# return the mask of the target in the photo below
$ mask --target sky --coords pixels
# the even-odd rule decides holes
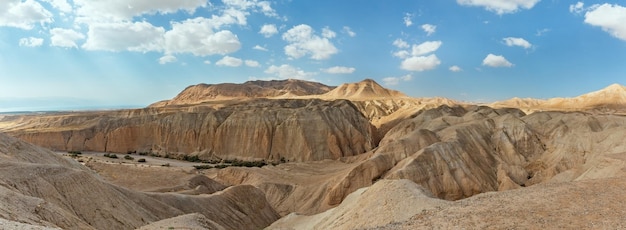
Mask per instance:
[[[240,83],[251,80],[300,79],[335,85],[371,78],[388,88],[399,90],[413,97],[442,97],[471,102],[490,102],[514,97],[535,98],[570,97],[601,89],[613,83],[626,85],[626,1],[502,0],[323,0],[309,1],[279,0],[275,1],[243,0],[0,0],[0,111],[122,107],[142,107],[158,101],[172,98],[187,86],[202,83],[214,84],[227,82]]]

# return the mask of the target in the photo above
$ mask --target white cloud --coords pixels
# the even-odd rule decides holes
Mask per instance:
[[[513,65],[512,63],[508,61],[505,57],[499,55],[489,54],[488,54],[484,60],[483,61],[482,65],[493,67],[512,67]]]
[[[427,33],[427,36],[429,36],[436,32],[436,30],[437,26],[429,24],[424,24],[420,27]]]
[[[210,60],[206,60],[202,63],[209,65],[212,63]]]
[[[158,60],[160,64],[163,64],[161,65],[168,63],[176,62],[177,60],[178,59],[174,56],[170,55],[166,55],[162,57]]]
[[[408,27],[412,25],[413,24],[412,19],[413,15],[408,13],[406,13],[403,19],[404,20],[404,24]]]
[[[311,80],[308,78],[315,75],[318,73],[312,72],[306,72],[300,69],[301,68],[294,67],[286,64],[282,64],[284,65],[278,66],[273,65],[267,68],[264,72],[268,74],[273,74],[277,76],[278,78],[283,79],[289,79],[287,78],[296,79],[306,79]]]
[[[76,41],[79,40],[85,39],[84,35],[80,33],[70,29],[56,28],[54,28],[50,30],[51,36],[51,46],[63,47],[68,48],[78,48]]]
[[[400,83],[402,81],[409,81],[412,79],[412,75],[408,74],[400,77],[387,77],[382,79],[382,80],[385,85],[396,85]]]
[[[417,45],[413,45],[411,54],[414,56],[418,56],[427,54],[435,51],[442,45],[442,41],[428,41]]]
[[[435,54],[430,54],[432,55],[424,56],[416,56],[410,57],[402,61],[401,66],[402,69],[412,71],[422,71],[429,70],[433,69],[438,66],[441,62]]]
[[[500,15],[508,13],[514,13],[521,9],[530,9],[534,7],[540,0],[457,0],[457,4],[468,6],[473,6],[484,7],[486,10],[494,12]]]
[[[263,51],[268,51],[268,49],[264,47],[257,45],[256,44],[253,48],[253,49]]]
[[[165,14],[174,13],[182,10],[192,14],[196,9],[200,7],[206,7],[208,1],[204,0],[187,0],[183,1],[161,0],[135,0],[131,1],[123,0],[109,0],[105,1],[83,0],[73,0],[76,10],[77,18],[75,19],[79,22],[89,23],[94,22],[127,21],[131,20],[134,17],[146,14]]]
[[[222,1],[225,5],[237,8],[243,10],[247,10],[251,9],[256,10],[261,12],[267,16],[273,17],[277,17],[278,16],[275,11],[271,6],[270,2],[266,1],[250,0],[222,0]]]
[[[534,34],[537,36],[542,36],[550,31],[551,30],[547,28],[543,28],[545,29],[537,30],[538,31]]]
[[[602,28],[602,30],[606,32],[619,39],[626,41],[626,8],[622,6],[615,4],[608,4],[606,3],[601,5],[592,5],[589,9],[585,14],[585,18],[584,22],[593,26],[597,26]]]
[[[190,53],[199,56],[204,56],[218,54],[222,55],[235,52],[241,48],[241,44],[237,36],[230,31],[224,30],[214,33],[211,28],[213,25],[211,20],[203,17],[197,17],[199,18],[190,19],[180,22],[172,22],[172,30],[166,32],[164,36],[165,38],[165,49],[166,53]]]
[[[327,38],[332,38],[336,37],[336,33],[329,28],[330,27],[326,27],[322,29],[322,37]]]
[[[315,35],[313,29],[309,26],[305,24],[300,24],[302,25],[295,26],[291,29],[287,31],[282,35],[282,39],[290,43],[284,47],[285,54],[292,58],[298,59],[306,55],[310,55],[310,58],[316,60],[322,60],[327,59],[338,52],[337,48],[329,41],[328,37],[322,37]]]
[[[62,12],[68,13],[72,11],[72,6],[65,0],[44,0],[42,1],[50,3],[55,9],[57,9]]]
[[[33,37],[29,37],[27,38],[21,38],[19,41],[19,46],[32,47],[37,47],[42,45],[44,40],[45,39]]]
[[[356,33],[352,31],[353,30],[349,27],[347,26],[344,26],[342,31],[347,34],[351,37],[355,37],[356,35]]]
[[[89,30],[87,34],[87,41],[81,46],[87,50],[121,51],[138,51],[142,52],[155,51],[161,51],[163,46],[163,35],[165,31],[162,27],[156,27],[149,23],[144,21],[145,22],[122,22],[100,23],[89,24]]]
[[[532,44],[527,41],[524,39],[523,38],[507,37],[508,38],[503,38],[503,40],[507,46],[517,46],[522,47],[526,49],[528,49],[532,47]]]
[[[393,55],[394,56],[399,58],[404,59],[411,56],[409,52],[405,50],[399,50],[401,51],[394,52]]]
[[[244,62],[246,66],[251,67],[258,67],[260,66],[259,62],[252,60],[245,60]]]
[[[393,45],[397,47],[403,49],[401,48],[406,48],[410,47],[408,43],[401,39],[396,39],[395,41],[394,39]]]
[[[575,4],[573,4],[569,6],[569,11],[572,13],[576,13],[578,14],[583,12],[584,10],[584,3],[582,2],[578,2]]]
[[[459,72],[463,70],[458,66],[454,65],[449,68],[449,70],[453,72]]]
[[[243,64],[243,61],[241,59],[228,56],[224,56],[222,59],[218,60],[215,64],[218,66],[239,67]]]
[[[349,74],[353,73],[356,69],[352,67],[336,66],[325,69],[322,69],[323,72],[333,74]]]
[[[268,38],[278,33],[277,27],[273,24],[266,24],[262,26],[259,32],[259,33],[263,35],[267,38]]]
[[[53,22],[52,13],[47,10],[39,3],[33,0],[28,0],[24,1],[20,0],[4,0],[0,2],[0,26],[16,27],[17,28],[28,30],[32,29],[36,23],[44,24]]]

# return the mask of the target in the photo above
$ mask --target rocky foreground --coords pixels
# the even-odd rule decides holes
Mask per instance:
[[[626,160],[626,118],[620,111],[626,111],[626,88],[617,85],[575,98],[548,100],[515,99],[486,106],[466,104],[439,98],[416,99],[382,87],[371,80],[333,87],[302,81],[291,80],[267,82],[258,81],[242,84],[200,85],[189,87],[172,100],[158,102],[145,109],[15,116],[0,117],[0,130],[21,140],[4,135],[0,136],[1,169],[0,196],[4,197],[0,211],[1,224],[22,223],[42,227],[116,229],[185,227],[195,229],[269,229],[442,228],[620,228],[626,210],[622,206]],[[101,159],[81,164],[25,142],[56,150],[125,153],[133,152],[180,158],[192,156],[202,160],[251,160],[277,163],[259,168],[236,167],[202,170],[182,168],[144,167],[139,163],[121,160],[114,165]]]

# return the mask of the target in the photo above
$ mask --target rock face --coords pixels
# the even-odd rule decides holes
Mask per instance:
[[[263,98],[278,97],[286,95],[293,96],[313,95],[324,94],[334,88],[320,83],[291,79],[286,80],[258,81],[249,81],[242,84],[225,83],[212,85],[206,84],[201,84],[190,86],[185,89],[174,98],[170,100],[158,102],[149,107],[158,107],[170,105],[186,105],[197,104],[208,101],[250,98]]]
[[[63,158],[49,151],[7,136],[0,133],[0,157],[2,161],[0,169],[0,199],[3,203],[0,207],[0,219],[50,227],[59,227],[65,229],[133,229],[152,222],[189,213],[199,213],[218,225],[230,229],[258,229],[267,226],[278,218],[278,214],[272,209],[261,191],[251,186],[234,186],[211,195],[197,196],[135,192],[109,184],[80,164]]]
[[[317,99],[297,100],[279,99],[281,100],[259,99],[217,108],[201,106],[178,110],[152,108],[136,110],[105,112],[92,112],[57,115],[22,117],[19,125],[5,130],[15,136],[32,143],[56,150],[75,150],[125,153],[129,151],[181,154],[196,153],[202,158],[234,158],[278,160],[282,158],[292,161],[305,161],[331,159],[361,154],[375,147],[374,128],[352,103],[346,100],[324,101]]]

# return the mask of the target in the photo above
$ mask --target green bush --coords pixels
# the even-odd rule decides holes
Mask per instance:
[[[124,158],[124,159],[129,160],[134,160],[134,158],[133,157],[129,155],[125,155]]]
[[[145,158],[141,158],[136,161],[140,163],[145,163],[146,161],[146,159]]]
[[[105,153],[104,156],[105,157],[112,158],[113,159],[117,159],[118,158],[116,154]]]

